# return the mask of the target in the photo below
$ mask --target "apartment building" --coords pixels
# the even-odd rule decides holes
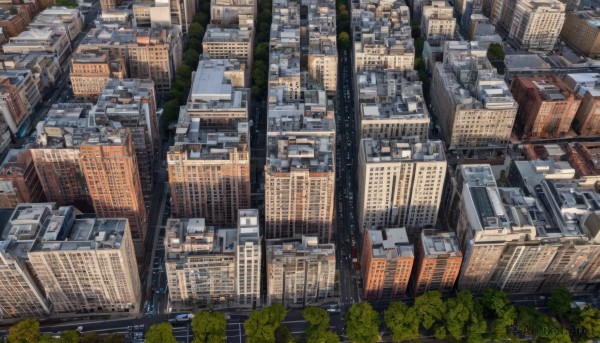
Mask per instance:
[[[510,28],[508,31],[510,39],[522,50],[539,50],[548,51],[553,49],[561,32],[565,19],[565,5],[561,2],[557,0],[517,0],[512,15]]]
[[[38,123],[36,127],[37,137],[36,142],[31,152],[37,174],[39,178],[46,199],[61,205],[73,205],[85,212],[93,211],[88,194],[87,187],[83,171],[80,164],[80,158],[79,147],[81,143],[88,134],[97,130],[95,123],[88,116],[92,103],[69,103],[67,104],[54,104],[49,111],[45,120]]]
[[[477,0],[457,0],[454,5],[454,10],[457,15],[458,24],[464,29],[468,29],[472,26],[474,17],[475,15],[475,19],[478,15],[484,16],[484,6],[489,5],[489,1]],[[488,18],[489,14],[484,17]]]
[[[257,17],[257,1],[253,0],[211,0],[210,9],[210,19],[212,24],[223,27],[227,27],[239,24],[239,20],[240,16],[250,16]]]
[[[253,56],[253,46],[252,42],[253,36],[253,26],[239,25],[235,27],[229,28],[218,27],[213,24],[207,25],[205,35],[203,41],[203,53],[211,59],[236,59],[244,62],[251,68]]]
[[[511,91],[514,95],[515,100],[520,105],[517,114],[516,127],[525,138],[555,138],[564,136],[568,133],[581,101],[580,97],[576,94],[561,80],[554,76],[544,77],[517,77],[512,81]]]
[[[130,79],[110,79],[101,93],[97,102],[91,113],[97,125],[107,127],[117,123],[131,131],[134,144],[137,164],[144,198],[149,206],[152,197],[154,157],[158,150],[158,118],[156,112],[155,84],[152,80]]]
[[[101,0],[100,3],[100,5],[102,12],[105,12],[109,10],[112,10],[118,7],[123,2],[120,0]]]
[[[29,22],[29,18],[26,13],[18,13],[14,14],[9,11],[0,10],[0,27],[6,39],[13,37],[18,35],[25,30]]]
[[[0,208],[14,208],[20,203],[39,203],[45,201],[44,193],[34,165],[31,151],[27,147],[20,149],[10,149],[0,165]]]
[[[142,258],[144,251],[143,244],[147,228],[147,211],[144,205],[141,182],[137,166],[135,150],[133,142],[133,135],[128,128],[113,129],[102,127],[99,132],[89,133],[80,144],[80,164],[86,181],[87,187],[96,215],[100,218],[127,218],[137,258]]]
[[[582,136],[593,136],[600,135],[600,115],[597,114],[597,109],[600,108],[600,74],[594,73],[580,73],[576,74],[568,74],[563,80],[576,95],[581,98],[581,102],[573,119],[572,126],[576,133]]]
[[[308,6],[308,42],[307,65],[308,74],[311,81],[323,85],[326,91],[331,92],[335,92],[337,88],[337,78],[338,64],[336,26],[336,10],[333,2]]]
[[[578,189],[570,180],[561,180],[550,175],[542,176],[530,196],[526,196],[523,190],[516,188],[497,188],[490,165],[462,165],[457,172],[456,180],[458,196],[449,210],[457,214],[456,231],[464,256],[459,288],[479,293],[490,287],[501,289],[508,293],[531,293],[541,291],[550,291],[558,285],[563,284],[572,290],[588,290],[598,288],[598,281],[592,281],[600,272],[597,217],[588,215],[599,198],[593,191]]]
[[[436,62],[434,68],[431,89],[431,96],[433,108],[437,112],[441,134],[447,146],[451,149],[474,147],[506,146],[509,141],[518,106],[504,80],[498,75],[486,56],[487,50],[479,46],[477,42],[452,42],[445,42],[443,62]]]
[[[427,227],[434,227],[437,219],[446,171],[446,162],[443,145],[440,141],[427,141],[416,143],[410,143],[399,140],[387,140],[363,139],[360,144],[358,174],[358,220],[361,231],[394,227],[407,227],[410,233],[416,230]]]
[[[62,35],[66,35],[72,43],[75,40],[79,33],[81,33],[84,25],[82,16],[78,8],[73,8],[54,6],[56,7],[50,7],[39,13],[29,25],[29,28],[38,29],[51,28],[54,32],[58,32]]]
[[[180,310],[190,308],[194,309],[198,306],[219,305],[227,305],[231,308],[235,303],[235,257],[237,233],[237,229],[224,229],[206,226],[204,218],[193,218],[189,219],[170,219],[166,226],[165,249],[165,266],[169,292],[169,299],[171,306]]]
[[[182,36],[180,32],[176,30],[158,29],[144,29],[138,28],[136,31],[135,41],[129,43],[127,47],[129,74],[131,78],[146,79],[150,79],[154,81],[157,94],[165,95],[169,92],[177,70],[181,64],[183,53],[183,47]]]
[[[442,40],[453,39],[456,27],[456,20],[454,17],[454,9],[444,0],[433,0],[430,5],[423,6],[423,12],[421,20],[421,25],[423,36],[426,40]]]
[[[151,79],[155,82],[157,95],[164,95],[168,93],[172,84],[175,74],[181,63],[183,51],[182,34],[177,30],[155,28],[139,28],[135,29],[114,25],[100,25],[90,30],[77,49],[77,53],[98,52],[109,52],[113,58],[123,58],[128,67],[127,74],[130,78]]]
[[[169,176],[174,216],[185,218],[204,217],[208,225],[214,225],[224,227],[234,226],[237,221],[238,209],[250,208],[250,156],[248,140],[249,135],[247,123],[238,123],[238,131],[218,131],[202,128],[199,118],[180,118],[175,139],[175,145],[171,147],[167,154]]]
[[[297,101],[301,101],[301,85],[302,83],[300,63],[301,56],[299,10],[296,3],[290,3],[291,11],[277,8],[273,8],[274,17],[270,35],[271,39],[270,46],[268,84],[268,96],[269,104],[280,104]]]
[[[410,243],[405,228],[387,228],[379,230],[366,230],[363,235],[364,240],[361,264],[364,289],[364,298],[368,300],[377,300],[395,298],[401,297],[407,295],[407,290],[415,258],[414,245]]]
[[[36,204],[21,204],[17,205],[1,234],[0,243],[0,318],[4,319],[34,317],[39,317],[51,314],[53,310],[52,305],[46,296],[29,263],[28,253],[44,233],[43,227],[44,223],[56,206],[50,203],[38,203]]]
[[[9,42],[2,45],[3,52],[6,54],[12,53],[23,54],[27,54],[31,52],[47,52],[53,55],[58,59],[59,63],[63,63],[70,54],[71,52],[70,41],[68,35],[56,33],[52,28],[41,28],[39,29],[33,28],[22,32],[17,36],[9,38]]]
[[[423,230],[420,236],[420,240],[416,248],[415,269],[413,288],[416,296],[431,290],[435,290],[445,293],[449,293],[452,289],[458,277],[463,257],[459,247],[458,241],[455,233],[449,232],[442,232],[434,230]]]
[[[245,65],[225,60],[202,59],[199,63],[194,78],[186,106],[187,117],[198,118],[203,129],[236,131],[239,123],[244,123],[248,121],[249,101],[250,94],[248,89],[243,87],[247,84],[249,74]]]
[[[422,82],[418,80],[418,74],[413,71],[367,71],[356,74],[360,118],[359,138],[390,139],[406,139],[427,140],[430,122],[429,114],[423,95]]]
[[[124,219],[102,219],[87,217],[76,218],[74,207],[61,207],[57,213],[53,215],[45,222],[42,239],[35,243],[28,255],[32,267],[56,313],[91,312],[138,312],[141,299],[141,287],[128,220]]]
[[[267,305],[277,303],[287,306],[304,306],[316,305],[325,301],[333,296],[336,264],[334,244],[318,244],[318,237],[303,236],[301,240],[266,240],[267,295]]]
[[[0,69],[7,70],[29,70],[31,73],[35,84],[39,92],[43,94],[54,88],[62,76],[62,70],[59,63],[53,55],[46,52],[33,52],[25,55],[7,54],[0,56]]]
[[[31,71],[24,69],[15,69],[11,70],[0,70],[0,111],[4,120],[8,126],[13,135],[20,137],[27,133],[20,132],[29,122],[29,118],[33,113],[36,106],[41,100],[41,95],[36,85]]]
[[[90,52],[88,53],[74,53],[71,58],[70,74],[70,78],[74,95],[79,99],[88,100],[97,100],[100,94],[106,86],[110,78],[119,79],[123,79],[127,77],[125,59],[112,56],[109,52]]]
[[[600,10],[585,10],[587,11],[566,12],[565,21],[560,34],[560,37],[570,45],[580,52],[591,56],[600,54]]]
[[[284,238],[299,238],[304,235],[318,236],[321,242],[330,242],[332,234],[335,180],[335,124],[333,100],[327,97],[325,91],[304,91],[305,102],[278,106],[272,106],[268,109],[267,130],[267,160],[265,166],[265,231],[267,239]]]
[[[414,41],[411,35],[409,8],[398,2],[382,2],[378,4],[366,3],[360,4],[358,9],[353,9],[352,22],[354,38],[353,42],[354,60],[354,72],[386,69],[397,70],[412,70],[414,66],[414,56],[415,52]]]
[[[596,161],[600,155],[600,146],[594,142],[580,142],[576,143],[569,143],[566,148],[567,148],[566,158],[568,162],[573,168],[573,178],[581,188],[594,189],[596,184],[600,181],[600,167]]]
[[[236,294],[238,307],[250,307],[255,308],[261,306],[261,270],[262,260],[261,239],[259,231],[259,212],[255,209],[245,209],[239,211],[238,218],[238,226],[236,248],[235,292]]]

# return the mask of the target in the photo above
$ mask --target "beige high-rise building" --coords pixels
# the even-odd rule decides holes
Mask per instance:
[[[52,306],[33,272],[30,267],[28,253],[43,235],[43,224],[55,208],[55,203],[39,203],[37,204],[19,204],[12,213],[9,222],[1,233],[0,240],[0,319],[6,319],[24,317],[41,317],[51,314]]]
[[[89,134],[80,145],[80,160],[81,166],[96,215],[100,218],[128,218],[129,226],[137,257],[142,257],[144,250],[143,245],[147,228],[147,213],[144,203],[141,183],[137,166],[135,150],[133,143],[133,136],[130,130],[126,128],[112,129],[102,127],[98,133]]]
[[[451,39],[454,37],[456,26],[456,20],[454,17],[454,9],[444,0],[433,0],[431,4],[423,7],[423,12],[421,20],[421,26],[425,40],[442,40]]]
[[[152,198],[154,156],[157,152],[159,143],[158,122],[156,111],[155,83],[151,80],[129,79],[110,79],[101,93],[95,107],[91,111],[97,125],[108,127],[115,124],[126,127],[131,131],[134,144],[137,164],[144,198],[148,206]]]
[[[250,307],[255,308],[261,306],[261,272],[262,258],[261,241],[259,225],[259,211],[255,209],[245,209],[239,211],[238,218],[238,226],[236,248],[235,292],[236,294],[238,307]]]
[[[103,12],[114,9],[120,5],[122,1],[120,0],[101,0],[100,3],[101,8]]]
[[[490,165],[463,165],[457,171],[455,179],[457,195],[447,211],[457,212],[456,231],[464,257],[458,288],[481,293],[487,288],[497,288],[509,293],[531,293],[541,291],[550,291],[561,283],[572,291],[585,291],[596,290],[600,285],[594,278],[600,276],[600,221],[597,216],[580,205],[598,206],[600,198],[594,191],[579,189],[568,180],[542,180],[539,189],[538,199],[525,195],[520,188],[497,188]]]
[[[203,53],[211,59],[236,59],[245,62],[248,66],[252,66],[253,52],[253,27],[239,25],[233,28],[225,28],[219,27],[209,24],[207,26],[205,35],[203,41]]]
[[[237,229],[223,229],[207,226],[203,218],[193,218],[188,220],[170,219],[166,226],[165,249],[165,266],[169,289],[169,305],[179,310],[190,308],[195,309],[196,306],[219,305],[233,306],[235,302],[235,258],[237,234]]]
[[[305,306],[316,305],[333,297],[336,265],[334,244],[318,244],[318,237],[303,236],[301,241],[267,240],[266,253],[267,283],[267,305],[277,303],[287,306]]]
[[[557,0],[517,0],[511,20],[509,32],[509,38],[513,40],[522,50],[552,50],[556,44],[565,20],[565,5],[561,2]]]
[[[332,235],[335,183],[335,120],[333,112],[333,101],[325,95],[325,91],[307,91],[304,92],[305,102],[278,106],[271,106],[268,113],[267,162],[265,166],[265,231],[267,239],[298,238],[306,235],[319,237],[320,242],[330,242]]]
[[[394,227],[407,227],[410,233],[415,229],[435,226],[439,209],[446,172],[446,161],[442,141],[426,141],[422,143],[409,143],[397,140],[385,140],[363,139],[360,145],[358,165],[358,221],[361,231]]]
[[[353,39],[354,63],[355,72],[387,69],[394,70],[412,70],[414,66],[414,57],[415,51],[414,40],[411,36],[409,7],[400,5],[396,6],[389,2],[382,2],[378,4],[363,2],[357,12],[352,14],[352,23],[354,30],[355,39]]]
[[[67,207],[46,221],[42,240],[36,243],[29,253],[29,258],[33,269],[43,287],[47,297],[52,303],[56,313],[70,313],[80,311],[89,312],[130,312],[135,313],[140,310],[141,288],[135,256],[134,248],[127,219],[76,218],[72,207]]]
[[[457,42],[451,41],[445,43],[443,63],[435,63],[431,88],[431,96],[433,107],[438,117],[438,124],[443,138],[447,146],[451,149],[475,147],[505,147],[509,141],[518,106],[505,82],[497,73],[486,56],[488,50],[479,46],[477,42]]]
[[[600,54],[600,25],[599,21],[600,17],[600,10],[587,10],[585,11],[569,12],[566,14],[565,21],[560,35],[560,37],[579,51],[587,55],[596,55]]]
[[[336,10],[333,1],[324,3],[320,3],[319,6],[309,6],[308,18],[309,40],[308,44],[307,65],[308,73],[313,81],[323,85],[326,91],[335,92],[337,88],[338,59],[337,50],[336,21]]]
[[[199,63],[195,74],[186,106],[187,116],[191,118],[199,118],[202,129],[236,131],[239,123],[244,123],[248,121],[248,114],[250,94],[248,89],[244,88],[247,83],[248,74],[246,66],[237,61],[233,62],[229,60],[203,58]]]
[[[110,78],[122,79],[127,76],[124,59],[112,57],[109,52],[93,52],[80,54],[78,53],[73,54],[71,58],[70,78],[75,97],[85,99],[96,100],[105,87]]]
[[[207,225],[214,225],[222,227],[233,227],[237,221],[238,209],[250,208],[250,162],[248,138],[248,124],[239,122],[237,131],[218,131],[202,129],[199,118],[192,118],[184,119],[180,118],[180,122],[174,144],[167,154],[169,177],[174,216],[182,218],[205,218]]]
[[[413,71],[403,71],[399,72],[391,71],[366,71],[357,73],[357,90],[359,103],[360,121],[359,138],[392,139],[414,139],[422,141],[427,139],[430,125],[430,118],[423,94],[422,82],[418,80],[418,74]]]
[[[88,116],[92,103],[70,103],[68,104],[54,104],[48,113],[45,120],[38,123],[36,127],[37,141],[31,151],[36,171],[46,198],[49,201],[55,202],[61,205],[74,205],[79,209],[85,212],[93,211],[88,194],[86,181],[80,163],[79,146],[87,134],[96,130],[95,123],[91,122]]]
[[[234,25],[239,24],[239,17],[251,15],[256,18],[257,12],[257,5],[258,1],[254,0],[211,0],[210,9],[211,13],[210,18],[212,24],[219,26],[228,27]]]
[[[600,90],[597,85],[600,80],[600,74],[596,73],[578,73],[574,74],[568,74],[563,81],[569,86],[572,91],[582,98],[580,105],[577,110],[575,117],[572,123],[573,128],[580,136],[595,136],[600,134],[600,114],[598,110],[600,107]]]
[[[380,230],[368,230],[363,233],[364,240],[361,264],[364,289],[364,298],[370,300],[374,300],[394,298],[402,296],[406,294],[414,263],[414,245],[409,243],[407,233],[405,228],[389,228]]]
[[[462,256],[457,239],[456,234],[451,232],[442,232],[434,230],[423,230],[420,236],[420,240],[416,248],[415,271],[413,285],[413,290],[415,295],[419,295],[430,290],[436,290],[444,293],[448,293],[452,290],[459,275],[462,261]]]

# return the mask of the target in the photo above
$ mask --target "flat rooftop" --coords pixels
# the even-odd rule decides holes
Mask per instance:
[[[433,140],[429,140],[425,142],[419,142],[417,143],[398,140],[374,139],[369,138],[361,140],[361,146],[367,163],[387,163],[392,162],[429,161],[445,161],[445,157],[443,145],[442,141]]]
[[[395,259],[398,258],[414,258],[414,248],[413,244],[410,244],[405,228],[387,228],[389,229],[377,230],[367,230],[370,237],[372,248],[372,257],[377,258]]]
[[[424,230],[421,234],[421,242],[423,250],[425,254],[425,258],[435,258],[438,256],[462,257],[462,254],[459,247],[458,240],[455,233],[451,232],[444,232],[432,230]]]

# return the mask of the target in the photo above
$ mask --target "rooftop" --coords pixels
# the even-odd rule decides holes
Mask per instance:
[[[463,257],[459,247],[457,238],[455,232],[444,232],[424,229],[421,234],[421,244],[426,258],[437,258],[438,256],[443,257],[449,256],[450,257]]]
[[[187,159],[202,160],[208,161],[231,160],[232,158],[231,154],[235,152],[240,153],[248,153],[248,146],[247,141],[248,131],[248,122],[243,122],[237,123],[237,131],[217,131],[209,129],[201,129],[201,123],[200,118],[189,118],[185,117],[181,118],[176,131],[175,144],[169,148],[171,152],[186,152]],[[240,155],[238,158],[243,159]]]
[[[414,248],[413,244],[410,244],[405,228],[387,228],[389,229],[377,230],[368,230],[372,247],[372,257],[377,258],[395,259],[398,258],[414,258]]]
[[[442,141],[433,140],[429,140],[425,142],[408,142],[400,140],[373,139],[369,138],[361,140],[361,149],[363,150],[367,163],[411,162],[412,161],[445,161],[444,147]]]
[[[226,72],[240,67],[227,60],[214,59],[210,60],[204,59],[199,62],[197,70],[195,74],[187,105],[189,110],[203,110],[236,108],[240,109],[248,107],[248,102],[249,94],[247,89],[234,87]]]
[[[237,235],[237,229],[229,229],[217,228],[210,226],[206,226],[204,218],[192,218],[188,219],[169,219],[166,226],[166,230],[165,247],[168,258],[178,258],[192,254],[211,254],[226,253],[231,254],[235,252],[235,247]]]

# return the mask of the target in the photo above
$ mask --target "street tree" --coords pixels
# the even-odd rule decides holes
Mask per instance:
[[[399,301],[395,301],[390,304],[384,315],[385,322],[387,326],[391,331],[393,340],[398,342],[410,340],[415,340],[419,338],[419,327],[420,323],[414,308],[410,307]]]
[[[307,340],[306,343],[340,343],[340,339],[338,335],[335,333],[329,330],[319,330],[311,333],[307,336]]]
[[[571,312],[571,305],[573,301],[573,298],[570,292],[565,287],[561,285],[553,290],[548,300],[548,307],[552,312],[554,314],[564,318]]]
[[[303,316],[309,323],[309,330],[327,330],[329,327],[330,319],[328,314],[326,310],[322,308],[318,307],[308,306],[310,307],[305,308],[303,312]]]
[[[286,312],[285,308],[279,304],[275,304],[262,310],[255,311],[250,315],[249,319],[245,321],[244,326],[247,338],[246,343],[275,343],[275,332],[285,318]]]
[[[192,321],[192,328],[194,335],[193,343],[203,343],[224,342],[226,338],[226,332],[227,322],[224,314],[218,311],[214,312],[202,311],[195,315]]]
[[[583,336],[590,340],[596,340],[600,339],[600,309],[594,308],[588,308],[583,310],[580,314],[578,323],[575,323],[579,326],[584,329]]]
[[[189,66],[193,69],[197,69],[196,68],[199,62],[199,55],[197,51],[193,49],[190,48],[184,53],[183,60],[184,63]]]
[[[205,29],[202,24],[201,24],[197,22],[192,22],[189,27],[188,32],[188,36],[191,38],[195,38],[201,40],[202,40],[205,33]]]
[[[443,321],[444,316],[446,312],[446,305],[442,298],[442,294],[438,291],[428,291],[415,298],[414,308],[415,308],[419,321],[423,327],[428,330],[435,326],[436,334],[436,338],[441,339],[440,337],[446,335],[443,335],[444,330],[440,325]]]
[[[63,331],[60,335],[59,342],[62,343],[79,343],[80,341],[80,335],[78,331],[74,330],[70,330],[66,331]]]
[[[10,327],[8,334],[8,341],[11,343],[36,343],[40,337],[39,324],[38,320],[32,319],[25,319]]]
[[[509,326],[513,325],[517,316],[517,312],[515,307],[511,305],[507,295],[503,291],[490,288],[485,290],[482,299],[483,311],[485,318],[492,319],[491,326],[491,330],[495,339],[504,339],[507,335],[507,330]]]
[[[351,47],[350,35],[347,32],[343,31],[344,32],[339,33],[337,39],[339,47],[343,49],[344,50],[349,50]]]
[[[172,327],[170,323],[158,323],[150,326],[148,332],[146,333],[145,340],[146,343],[177,343],[172,331]]]
[[[275,334],[275,343],[293,343],[293,339],[290,331],[288,327],[284,325],[280,325],[275,331],[274,336]]]
[[[457,296],[449,299],[446,304],[447,310],[445,318],[446,326],[448,332],[453,339],[459,341],[464,340],[464,336],[468,342],[481,342],[482,336],[487,330],[487,324],[483,316],[481,305],[474,299],[472,293],[466,289],[458,293]]]
[[[378,330],[380,322],[379,314],[375,311],[369,303],[364,302],[362,303],[354,303],[346,315],[346,329],[347,335],[350,339],[352,341],[356,343],[375,343],[379,338]]]

